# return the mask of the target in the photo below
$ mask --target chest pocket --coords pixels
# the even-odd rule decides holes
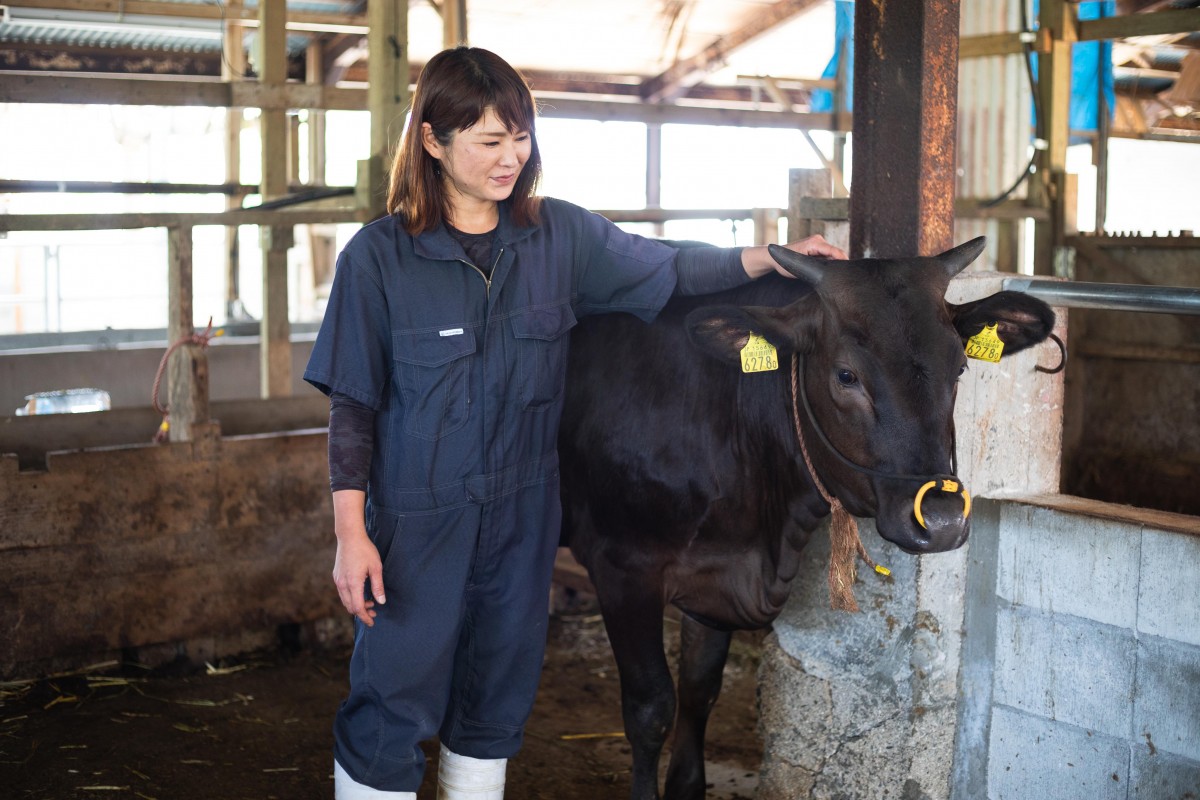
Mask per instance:
[[[526,409],[538,411],[551,407],[562,394],[564,389],[569,338],[567,334],[577,321],[569,305],[564,304],[545,308],[527,310],[512,316],[511,325],[517,346],[521,385],[521,400]]]
[[[444,337],[439,331],[393,332],[393,348],[396,372],[404,403],[404,426],[407,433],[423,439],[437,439],[461,429],[468,421],[470,361],[468,357],[476,351],[475,334],[470,328]]]

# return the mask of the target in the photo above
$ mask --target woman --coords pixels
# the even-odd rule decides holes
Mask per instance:
[[[337,544],[333,577],[343,604],[357,619],[350,692],[335,722],[335,791],[337,798],[414,798],[425,768],[419,742],[440,737],[439,798],[501,798],[506,760],[517,753],[540,675],[547,624],[546,603],[560,524],[556,440],[563,396],[568,333],[579,315],[623,311],[651,320],[673,292],[701,294],[734,286],[776,269],[764,246],[742,249],[692,248],[682,251],[633,235],[576,206],[533,194],[541,171],[532,94],[523,79],[502,59],[483,49],[459,47],[430,59],[414,91],[410,122],[392,167],[387,215],[359,231],[339,257],[334,289],[304,378],[330,396],[330,466]],[[803,253],[845,258],[843,252],[816,237],[790,245]]]

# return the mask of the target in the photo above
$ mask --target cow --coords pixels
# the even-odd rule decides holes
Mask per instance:
[[[718,694],[733,630],[768,627],[785,605],[805,542],[831,510],[806,468],[797,435],[802,435],[819,481],[853,516],[874,517],[879,535],[913,555],[946,551],[962,546],[969,532],[969,495],[955,485],[953,411],[958,378],[966,368],[965,341],[993,323],[1007,356],[1046,339],[1055,322],[1047,304],[1019,293],[1002,292],[959,306],[944,301],[947,286],[985,247],[981,237],[935,257],[825,261],[771,245],[771,254],[795,279],[775,275],[716,295],[673,298],[650,326],[624,314],[586,318],[573,330],[559,443],[565,543],[591,576],[618,668],[625,728],[633,759],[631,795],[634,800],[659,798],[658,761],[668,733],[675,728],[664,794],[672,800],[705,796],[703,741],[708,714]],[[663,649],[663,613],[668,602],[682,611],[678,696]],[[743,372],[743,349],[755,334],[775,348],[779,369]],[[793,395],[790,364],[795,359],[800,399]]]

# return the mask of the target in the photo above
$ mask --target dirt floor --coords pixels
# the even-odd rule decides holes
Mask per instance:
[[[111,798],[292,800],[332,797],[331,720],[345,688],[349,651],[343,647],[322,651],[292,646],[226,659],[210,668],[180,665],[152,670],[130,665],[36,681],[0,683],[0,798],[50,800]],[[507,800],[596,800],[627,797],[629,785],[629,747],[621,734],[618,678],[599,615],[590,600],[583,596],[553,615],[544,678],[522,752],[509,766]],[[756,731],[755,689],[762,634],[736,634],[722,693],[708,729],[708,796],[717,800],[748,800],[753,797],[762,750]],[[431,761],[420,798],[434,798],[436,765]],[[677,639],[677,624],[668,619],[668,642]]]

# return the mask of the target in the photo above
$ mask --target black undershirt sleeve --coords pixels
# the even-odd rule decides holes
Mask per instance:
[[[741,248],[683,247],[676,256],[677,285],[675,295],[698,295],[707,294],[735,287],[750,281],[741,262]]]
[[[367,490],[373,446],[375,411],[345,395],[335,392],[330,397],[329,436],[328,453],[331,492],[346,489]]]

